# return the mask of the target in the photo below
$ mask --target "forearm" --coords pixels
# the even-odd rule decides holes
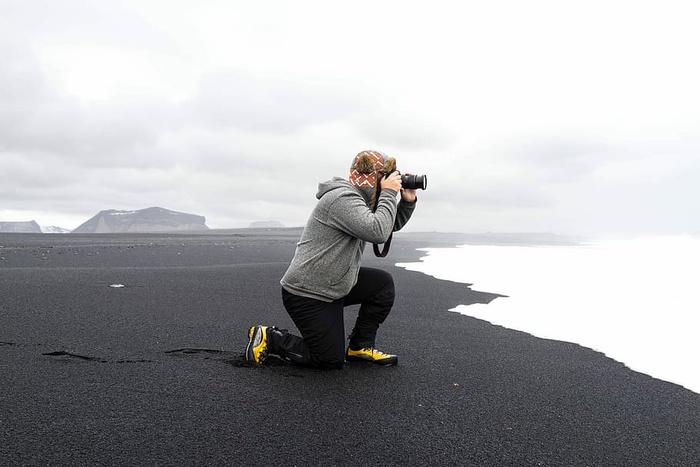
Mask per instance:
[[[417,203],[417,197],[414,201],[410,202],[403,199],[399,201],[397,209],[397,213],[394,225],[394,231],[398,231],[405,226],[405,225],[411,217]]]
[[[330,220],[331,225],[353,236],[370,243],[384,243],[393,230],[397,212],[396,192],[392,190],[384,190],[380,195],[377,207],[374,212],[369,208],[361,197],[355,199],[349,198],[339,199],[333,210],[337,215]]]

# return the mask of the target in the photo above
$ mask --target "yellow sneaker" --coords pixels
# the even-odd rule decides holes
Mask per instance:
[[[373,348],[364,348],[357,350],[353,350],[352,348],[348,348],[346,355],[347,361],[360,361],[369,362],[385,366],[393,366],[398,364],[398,356],[387,354]]]
[[[267,342],[268,326],[252,326],[249,330],[249,342],[246,349],[246,360],[260,364],[266,360],[268,352],[268,344]]]

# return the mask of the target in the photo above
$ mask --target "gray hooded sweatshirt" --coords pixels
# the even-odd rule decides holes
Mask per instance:
[[[294,258],[280,283],[290,293],[329,302],[344,297],[356,283],[362,255],[367,242],[381,244],[388,239],[392,231],[396,231],[403,227],[411,216],[416,204],[403,201],[397,202],[397,192],[389,189],[382,190],[376,211],[372,212],[368,204],[370,193],[352,185],[349,181],[338,177],[320,184],[316,196],[319,201],[313,211],[298,242]]]

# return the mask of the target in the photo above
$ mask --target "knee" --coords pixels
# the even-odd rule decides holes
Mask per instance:
[[[394,301],[395,295],[395,287],[394,283],[393,278],[389,273],[385,273],[383,280],[383,285],[377,292],[375,297],[379,302],[391,305]]]

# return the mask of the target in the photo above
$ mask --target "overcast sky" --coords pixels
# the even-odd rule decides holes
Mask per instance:
[[[206,216],[210,228],[246,227],[253,221],[276,219],[289,226],[303,225],[315,202],[317,183],[335,176],[346,177],[353,156],[362,149],[378,149],[396,157],[401,171],[429,175],[429,190],[419,193],[420,205],[407,229],[448,231],[543,232],[596,235],[700,234],[700,78],[698,10],[693,1],[421,1],[223,1],[0,0],[0,221],[36,220],[39,224],[75,228],[101,210],[159,207]]]

